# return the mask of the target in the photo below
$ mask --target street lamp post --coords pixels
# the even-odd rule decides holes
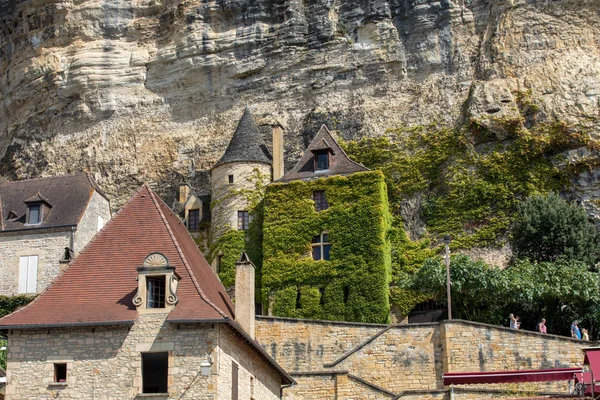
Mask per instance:
[[[448,314],[448,320],[452,320],[451,297],[451,290],[450,267],[450,250],[449,252],[450,236],[446,234],[443,239],[445,247],[445,262],[446,268],[447,288],[447,292]]]

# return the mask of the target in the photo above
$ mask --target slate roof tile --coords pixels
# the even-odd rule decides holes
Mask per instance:
[[[346,175],[357,172],[368,171],[369,169],[358,163],[351,160],[343,150],[324,124],[320,129],[307,148],[305,152],[294,168],[274,182],[283,182],[295,180],[307,180],[336,175]],[[329,169],[321,171],[314,171],[314,152],[325,151],[329,151]]]
[[[271,164],[272,158],[261,136],[259,129],[249,108],[246,108],[242,117],[224,154],[221,159],[217,162],[213,168],[222,164],[233,162],[258,162]]]
[[[105,197],[89,174],[81,173],[82,174],[31,179],[18,181],[0,181],[0,217],[3,221],[0,225],[0,231],[9,231],[23,229],[29,229],[33,227],[25,225],[27,208],[26,202],[37,201],[45,201],[53,207],[43,217],[42,223],[35,226],[35,228],[49,228],[63,226],[74,226],[78,224],[94,191]],[[18,217],[12,218],[11,212]]]

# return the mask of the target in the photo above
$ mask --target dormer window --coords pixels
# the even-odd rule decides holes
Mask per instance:
[[[44,216],[48,213],[52,206],[48,200],[43,195],[38,192],[37,194],[25,200],[24,201],[27,206],[26,225],[37,225],[42,223]]]
[[[133,301],[134,305],[138,308],[138,312],[144,313],[157,312],[168,312],[178,303],[177,290],[179,277],[175,272],[175,267],[169,265],[166,257],[160,253],[151,253],[145,260],[143,265],[137,268],[138,272],[138,291],[134,297]]]
[[[329,152],[327,151],[320,151],[316,153],[315,152],[314,161],[314,170],[317,171],[321,171],[328,170],[329,168]]]
[[[149,276],[146,278],[147,298],[147,308],[165,308],[165,275],[161,276]]]
[[[41,204],[37,203],[39,204],[32,204],[28,206],[28,216],[27,223],[32,225],[41,223]]]

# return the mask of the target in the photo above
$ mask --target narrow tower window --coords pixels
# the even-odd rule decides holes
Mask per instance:
[[[232,174],[230,175],[228,175],[228,183],[230,184],[234,183],[234,175]]]
[[[238,211],[238,230],[242,230],[244,231],[248,230],[249,226],[249,215],[248,211]]]

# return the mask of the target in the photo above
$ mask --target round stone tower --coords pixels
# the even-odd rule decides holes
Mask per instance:
[[[211,216],[211,224],[212,242],[216,241],[223,233],[230,229],[239,230],[248,230],[251,207],[256,195],[252,195],[258,187],[262,187],[271,181],[271,174],[272,158],[262,138],[258,127],[250,110],[247,107],[224,154],[211,170],[212,205]]]

